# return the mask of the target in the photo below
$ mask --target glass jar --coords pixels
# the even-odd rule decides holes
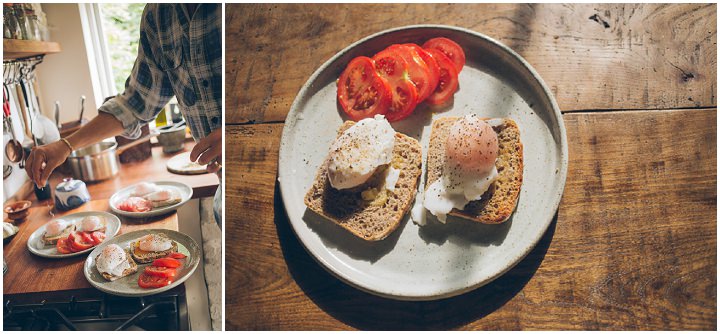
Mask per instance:
[[[4,38],[15,39],[21,39],[22,36],[18,20],[17,19],[13,5],[8,3],[3,4],[4,32]]]
[[[19,39],[27,40],[29,39],[28,34],[27,22],[24,10],[23,5],[18,3],[12,5],[14,9],[15,16],[17,20],[20,32]]]
[[[42,38],[37,15],[36,15],[32,4],[28,3],[23,4],[26,18],[27,25],[28,39],[33,40],[41,40]]]

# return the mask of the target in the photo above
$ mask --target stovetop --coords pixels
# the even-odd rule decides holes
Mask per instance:
[[[189,330],[189,320],[184,287],[153,296],[134,298],[122,297],[104,294],[55,297],[51,300],[45,299],[40,295],[35,298],[23,296],[4,295],[4,312],[3,330],[139,330]]]

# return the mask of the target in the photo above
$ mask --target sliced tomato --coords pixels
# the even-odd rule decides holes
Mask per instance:
[[[416,86],[418,98],[417,103],[419,103],[423,101],[433,92],[430,71],[424,61],[420,57],[418,53],[406,45],[395,44],[388,47],[386,50],[395,52],[407,62],[408,66],[408,74],[410,79]]]
[[[145,267],[144,272],[145,273],[149,275],[156,276],[160,277],[173,278],[177,275],[177,268],[173,268],[153,266],[147,266],[149,267]]]
[[[90,233],[82,231],[81,232],[77,232],[81,239],[84,243],[95,244],[95,240],[92,237],[91,233]]]
[[[105,238],[106,237],[104,233],[99,231],[94,231],[96,232],[92,232],[91,236],[95,245],[97,245],[103,242]]]
[[[68,243],[68,239],[66,238],[62,238],[57,241],[56,247],[59,253],[63,254],[67,254],[74,253],[74,252],[70,247]]]
[[[177,252],[172,252],[167,256],[176,259],[185,259],[187,256],[181,253]]]
[[[438,65],[434,58],[429,54],[421,47],[416,44],[404,44],[409,47],[415,51],[426,65],[430,73],[429,87],[431,88],[431,92],[435,90],[436,87],[439,82],[440,70]]]
[[[153,266],[162,267],[177,268],[181,266],[182,264],[179,260],[169,257],[163,257],[165,258],[160,258],[153,261],[152,264]]]
[[[82,232],[72,232],[67,238],[70,248],[76,252],[82,251],[90,248],[94,246],[95,245],[91,242],[89,243],[85,242],[84,238],[81,235]]]
[[[464,66],[466,60],[464,52],[462,48],[458,44],[451,40],[443,37],[439,37],[428,40],[422,46],[426,51],[429,49],[434,49],[438,50],[447,56],[451,60],[454,65],[456,72],[460,72]]]
[[[377,115],[386,113],[392,101],[392,96],[390,87],[387,81],[378,75],[375,70],[373,60],[367,57],[362,56],[353,59],[348,65],[339,78],[337,83],[338,87],[338,100],[345,113],[352,119],[356,121]]]
[[[138,281],[138,285],[142,288],[159,288],[171,284],[173,280],[170,278],[166,277],[154,276],[144,272],[140,274]]]
[[[410,115],[414,110],[417,104],[417,91],[415,86],[408,76],[407,62],[395,52],[386,49],[377,54],[373,58],[375,65],[375,69],[380,76],[386,79],[390,86],[392,94],[392,102],[385,115],[388,121],[395,121],[400,120]]]
[[[435,49],[425,49],[437,62],[440,69],[440,75],[439,82],[434,92],[428,97],[427,102],[430,104],[437,105],[442,104],[449,100],[455,93],[458,87],[458,74],[451,60],[441,52]]]

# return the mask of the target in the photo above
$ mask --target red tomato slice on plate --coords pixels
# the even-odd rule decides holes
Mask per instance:
[[[436,87],[439,82],[440,70],[438,65],[434,58],[418,45],[410,43],[411,44],[404,44],[416,52],[425,64],[430,72],[429,88],[431,88],[431,92],[435,90]]]
[[[97,245],[103,242],[106,236],[105,235],[103,232],[95,231],[96,232],[92,232],[91,236],[95,245]]]
[[[178,260],[170,257],[163,257],[165,258],[160,258],[153,261],[151,265],[159,267],[178,268],[183,264]]]
[[[424,101],[433,91],[431,85],[432,85],[431,78],[431,73],[426,64],[415,51],[406,45],[395,44],[390,46],[386,50],[395,52],[405,60],[408,64],[408,72],[410,80],[415,84],[417,91],[418,98],[417,103]]]
[[[68,243],[68,239],[66,238],[62,238],[57,241],[56,247],[59,253],[64,254],[69,254],[75,252],[69,247]]]
[[[154,266],[147,266],[149,267],[145,267],[144,272],[145,273],[149,275],[154,276],[170,278],[174,278],[177,274],[177,269],[175,268],[162,267]]]
[[[177,252],[173,252],[169,254],[168,253],[168,257],[170,257],[176,259],[185,259],[187,256],[181,253]]]
[[[142,288],[146,289],[151,288],[159,288],[168,285],[172,283],[172,279],[167,277],[154,276],[144,272],[140,274],[138,281],[138,285]]]
[[[83,242],[84,243],[94,244],[95,242],[96,241],[92,238],[92,234],[87,232],[82,232],[82,231],[77,233],[80,235],[81,239]]]
[[[417,91],[415,86],[409,78],[407,68],[407,62],[395,52],[386,49],[377,54],[373,58],[375,65],[375,69],[380,76],[386,79],[390,86],[392,94],[392,102],[385,115],[388,121],[395,121],[400,120],[410,115],[414,110],[417,104]]]
[[[68,237],[68,241],[70,248],[76,252],[82,251],[90,248],[94,246],[93,242],[88,243],[85,241],[83,236],[81,234],[84,232],[72,232]]]
[[[434,49],[438,50],[447,56],[451,60],[455,67],[456,72],[460,72],[464,66],[466,60],[464,52],[462,48],[458,44],[451,40],[443,37],[439,37],[428,40],[422,46],[426,51],[429,49]]]
[[[441,52],[435,49],[425,49],[437,62],[440,69],[440,75],[439,82],[434,92],[428,97],[427,102],[430,104],[437,105],[442,104],[449,100],[455,93],[458,87],[458,74],[451,60]]]
[[[337,83],[338,87],[338,100],[345,113],[352,119],[356,121],[377,115],[386,113],[392,101],[392,96],[390,87],[387,81],[379,76],[375,71],[373,59],[361,56],[353,59],[348,65],[339,78]]]

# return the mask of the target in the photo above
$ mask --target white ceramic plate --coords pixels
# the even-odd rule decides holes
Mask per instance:
[[[509,270],[531,251],[549,226],[560,202],[567,172],[567,146],[565,130],[559,109],[547,86],[527,62],[509,48],[488,37],[473,31],[454,27],[425,25],[393,29],[370,36],[351,45],[338,53],[315,72],[301,89],[292,106],[283,130],[279,161],[279,180],[283,201],[291,224],[300,241],[314,258],[338,278],[362,290],[385,297],[406,300],[432,300],[458,295],[486,284]],[[518,123],[524,147],[524,180],[515,214],[506,222],[499,225],[483,225],[451,217],[446,225],[439,224],[431,215],[424,227],[411,222],[409,213],[399,228],[383,241],[371,243],[360,239],[307,209],[302,200],[336,135],[336,130],[346,119],[336,100],[336,80],[351,59],[360,55],[371,56],[392,44],[409,42],[421,44],[427,39],[440,36],[447,37],[462,45],[468,61],[459,76],[460,87],[451,105],[434,110],[422,103],[410,118],[392,124],[396,130],[418,139],[423,147],[425,163],[432,119],[444,116],[458,116],[474,113],[482,117],[510,117]],[[425,174],[424,170],[419,187],[424,188]]]
[[[34,254],[42,257],[51,258],[64,258],[76,256],[90,252],[97,246],[92,247],[86,250],[80,252],[68,254],[62,254],[58,252],[55,245],[45,245],[41,239],[45,232],[45,227],[53,220],[49,220],[48,222],[33,232],[29,238],[27,244],[29,251]],[[61,219],[73,224],[79,224],[82,219],[88,216],[99,216],[103,217],[106,223],[106,229],[105,233],[106,237],[105,241],[98,246],[102,245],[117,234],[121,225],[120,219],[116,216],[108,212],[91,211],[87,212],[81,212],[54,218]]]
[[[207,173],[206,165],[201,165],[195,162],[190,161],[190,156],[191,152],[186,152],[177,155],[171,158],[166,164],[168,171],[178,174],[185,175],[189,175],[202,174]]]
[[[123,234],[105,242],[102,247],[99,247],[90,253],[85,262],[83,270],[86,278],[92,286],[106,293],[122,296],[131,297],[137,297],[151,295],[163,292],[171,289],[182,283],[190,277],[198,266],[201,255],[200,247],[192,238],[182,233],[176,231],[164,229],[150,229],[135,231]],[[138,279],[140,275],[149,264],[138,264],[138,272],[116,280],[111,282],[106,280],[99,272],[96,267],[95,259],[106,245],[112,244],[116,244],[124,249],[128,249],[131,242],[139,238],[152,233],[163,233],[173,240],[178,243],[178,251],[188,256],[183,261],[183,265],[180,269],[175,281],[167,286],[155,289],[143,289],[138,286]]]
[[[192,196],[193,192],[192,188],[185,184],[180,182],[170,181],[158,181],[153,183],[164,188],[174,188],[181,195],[182,199],[179,203],[172,205],[155,209],[145,212],[129,212],[118,209],[117,205],[121,202],[129,197],[136,185],[132,185],[122,189],[113,194],[109,200],[109,205],[114,212],[120,215],[135,218],[144,218],[162,215],[175,210],[187,202]]]

